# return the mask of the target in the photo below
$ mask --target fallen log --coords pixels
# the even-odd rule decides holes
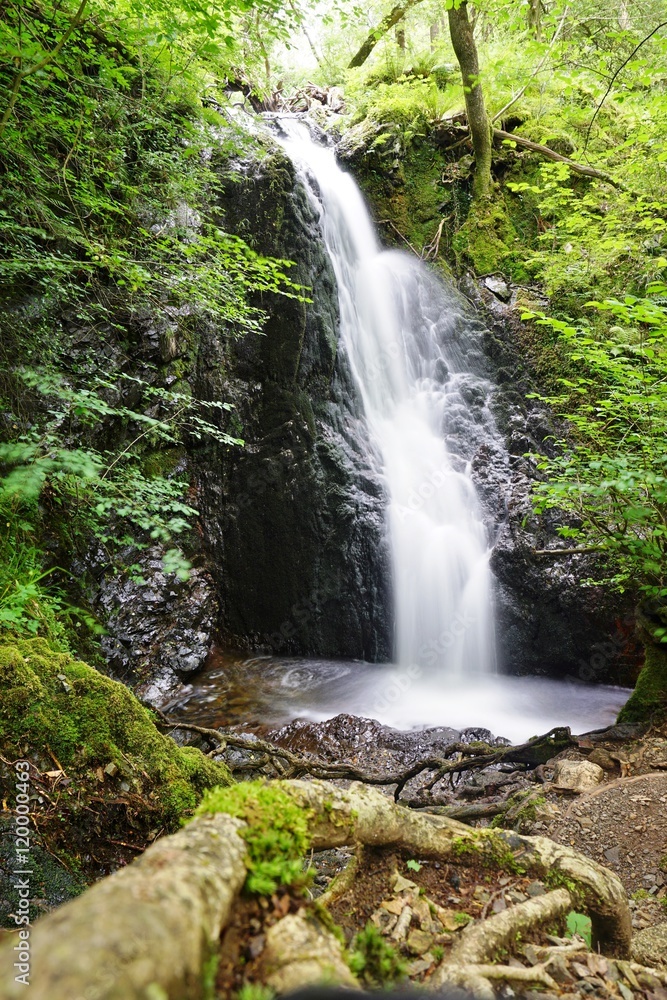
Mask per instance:
[[[578,163],[558,153],[549,147],[539,144],[513,133],[493,128],[493,137],[514,142],[519,146],[540,154],[546,158],[566,164],[571,171],[583,175],[601,180],[620,190],[628,191],[628,187],[608,173],[587,165]]]

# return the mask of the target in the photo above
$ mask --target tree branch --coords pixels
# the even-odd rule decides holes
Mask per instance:
[[[421,2],[421,0],[405,0],[405,2],[396,5],[370,33],[348,65],[348,69],[360,67],[364,64],[379,41],[390,29],[403,19],[411,8]]]
[[[502,140],[509,140],[524,148],[528,149],[554,161],[566,164],[573,172],[601,180],[620,190],[626,191],[630,190],[624,184],[605,172],[587,165],[580,164],[560,154],[546,146],[533,142],[514,133],[509,133],[499,129],[493,129],[493,136]]]
[[[57,57],[71,35],[81,22],[84,12],[89,0],[81,0],[79,7],[68,28],[54,48],[49,52],[38,62],[27,69],[18,71],[14,78],[8,104],[0,122],[0,138],[3,134],[17,100],[20,87],[24,79],[33,74],[40,71]]]

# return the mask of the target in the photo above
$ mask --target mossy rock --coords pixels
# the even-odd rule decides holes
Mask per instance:
[[[619,714],[617,722],[622,723],[637,723],[646,722],[667,715],[667,645],[660,645],[646,640],[645,645],[645,662],[637,680],[635,688],[630,698]]]
[[[232,781],[225,765],[208,760],[197,748],[180,748],[169,738],[158,731],[149,713],[126,687],[67,654],[55,651],[45,639],[7,641],[0,645],[0,684],[3,694],[0,704],[0,743],[6,756],[57,760],[69,776],[84,780],[110,765],[111,780],[123,779],[137,792],[150,800],[151,805],[167,824],[172,825],[185,813],[194,809],[205,789],[215,785],[228,785]]]
[[[488,202],[473,202],[465,222],[453,237],[452,246],[459,264],[465,264],[472,267],[477,275],[491,274],[503,270],[511,270],[512,260],[516,252],[517,235],[502,201],[495,200]]]

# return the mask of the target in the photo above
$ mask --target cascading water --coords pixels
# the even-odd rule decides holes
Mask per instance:
[[[317,215],[337,279],[340,319],[339,350],[345,354],[364,410],[363,427],[355,426],[358,399],[345,417],[351,426],[341,427],[338,410],[330,424],[357,449],[365,447],[364,462],[384,483],[388,501],[387,526],[393,562],[395,665],[264,656],[242,662],[220,651],[177,708],[179,717],[200,725],[215,726],[250,720],[279,723],[305,717],[318,722],[343,713],[371,717],[398,729],[431,726],[482,726],[517,741],[560,724],[581,732],[612,722],[629,693],[621,689],[534,677],[509,677],[495,672],[492,584],[489,557],[500,504],[493,496],[493,475],[486,481],[483,512],[470,474],[487,462],[500,474],[510,461],[488,405],[493,393],[481,344],[482,331],[460,307],[460,300],[414,256],[381,248],[362,197],[352,177],[337,167],[333,151],[312,141],[304,121],[280,117],[281,142],[297,168]]]
[[[453,679],[494,670],[493,620],[488,538],[468,467],[468,451],[480,433],[489,434],[492,421],[485,405],[489,385],[473,371],[477,351],[474,343],[462,343],[451,319],[452,305],[446,290],[420,261],[403,252],[382,250],[364,201],[352,177],[338,168],[333,151],[312,141],[305,124],[281,119],[286,150],[296,164],[320,214],[322,231],[337,279],[341,322],[341,344],[348,357],[364,406],[371,442],[378,454],[389,499],[388,524],[393,562],[397,663],[402,666],[434,667]]]

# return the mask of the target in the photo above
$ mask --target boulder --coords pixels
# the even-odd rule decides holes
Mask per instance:
[[[589,761],[558,760],[554,768],[553,787],[557,790],[580,794],[590,790],[600,784],[604,776],[604,771],[600,766]]]

